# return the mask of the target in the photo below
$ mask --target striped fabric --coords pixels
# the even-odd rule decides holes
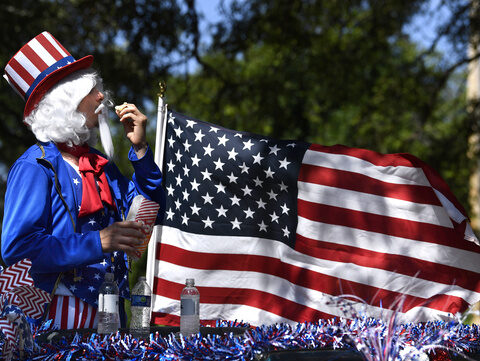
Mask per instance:
[[[96,328],[98,322],[97,309],[86,303],[74,296],[55,295],[51,303],[47,319],[50,320],[50,319],[54,320],[52,326],[61,329],[73,329]]]
[[[145,228],[141,231],[145,236],[144,242],[140,245],[136,246],[136,252],[135,254],[137,258],[140,258],[147,248],[153,229],[157,215],[160,205],[157,203],[146,198],[142,196],[140,205],[136,214],[133,220],[134,220],[143,224]],[[132,206],[126,220],[130,220],[130,213],[133,207]]]
[[[45,94],[49,90],[62,79],[73,72],[90,67],[93,61],[93,56],[88,55],[78,60],[74,59],[68,51],[49,33],[45,31],[35,37],[26,44],[10,59],[5,68],[5,72],[3,76],[14,90],[20,95],[25,102],[24,118],[28,116]]]
[[[13,355],[13,351],[15,348],[15,342],[17,335],[17,326],[6,319],[0,319],[0,329],[3,334],[5,338],[3,348],[0,349],[2,358],[5,360],[10,360]]]
[[[17,53],[8,63],[5,69],[6,78],[9,82],[23,99],[27,100],[34,88],[47,76],[54,71],[62,67],[75,61],[68,51],[48,32],[43,32],[30,41],[20,49]]]
[[[241,320],[257,325],[279,322],[300,322],[364,312],[371,317],[389,316],[395,309],[401,321],[422,321],[450,318],[480,300],[480,248],[463,209],[439,175],[423,162],[408,154],[384,154],[342,146],[324,146],[293,141],[283,141],[227,129],[171,112],[166,126],[164,160],[164,180],[167,193],[166,215],[156,243],[155,262],[149,265],[153,270],[153,321],[159,324],[178,325],[180,310],[179,297],[186,278],[193,278],[200,293],[200,318],[205,322],[213,322],[218,319]],[[353,302],[347,307],[337,301],[336,296],[344,296]]]

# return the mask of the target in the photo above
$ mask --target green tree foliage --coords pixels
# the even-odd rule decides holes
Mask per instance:
[[[327,145],[341,143],[349,146],[366,148],[385,153],[408,152],[422,159],[439,171],[464,205],[468,205],[468,181],[471,165],[467,157],[467,140],[473,126],[473,120],[466,112],[465,85],[466,44],[468,40],[468,2],[452,1],[440,4],[445,9],[448,5],[448,15],[438,26],[430,48],[422,47],[412,40],[406,29],[414,17],[427,11],[430,2],[418,0],[378,1],[351,0],[347,1],[263,0],[231,1],[223,6],[224,19],[212,26],[213,40],[208,46],[202,45],[197,35],[194,51],[200,66],[195,73],[170,78],[168,98],[174,108],[195,117],[236,129],[249,131],[286,139],[298,139]],[[456,52],[447,54],[437,51],[439,39],[446,39]]]

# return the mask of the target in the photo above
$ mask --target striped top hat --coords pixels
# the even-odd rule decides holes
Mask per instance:
[[[25,101],[24,118],[28,116],[38,103],[46,92],[64,77],[78,70],[90,67],[93,61],[93,56],[89,55],[76,61],[67,50],[49,33],[45,31],[35,37],[22,47],[10,60],[5,68],[5,72],[4,77],[12,87]]]

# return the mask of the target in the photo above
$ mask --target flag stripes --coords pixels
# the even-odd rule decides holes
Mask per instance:
[[[421,222],[414,222],[407,220],[396,218],[389,218],[384,216],[357,211],[299,200],[298,205],[299,223],[306,219],[320,223],[316,225],[328,224],[341,226],[401,238],[416,240],[432,243],[433,245],[438,244],[478,253],[478,246],[471,242],[464,242],[462,237],[463,233],[459,233],[456,228],[445,228],[430,224]],[[304,234],[303,228],[298,227],[299,234]],[[318,229],[311,232],[323,232],[323,229]]]
[[[255,295],[264,291],[289,300],[283,304],[288,311],[293,307],[289,302],[295,302],[307,308],[304,313],[296,311],[297,317],[292,319],[290,314],[278,313],[281,317],[290,320],[306,319],[318,313],[317,317],[327,317],[322,303],[331,302],[329,295],[352,294],[361,298],[371,306],[378,308],[369,310],[380,316],[382,307],[387,309],[395,306],[399,298],[404,294],[405,302],[402,311],[405,319],[427,306],[444,314],[468,305],[460,296],[466,291],[459,285],[444,284],[419,278],[414,274],[410,276],[403,276],[395,270],[391,272],[374,268],[375,257],[365,259],[364,265],[350,265],[339,259],[333,262],[325,255],[313,264],[311,258],[277,242],[264,239],[253,245],[248,239],[230,239],[225,241],[224,237],[189,234],[164,226],[164,241],[158,248],[156,269],[160,271],[155,282],[157,288],[153,292],[166,297],[177,298],[183,286],[177,275],[187,274],[203,281],[199,287],[202,303],[217,303],[229,283],[234,282],[236,290],[240,290],[250,297],[254,297],[251,289],[256,289]],[[246,302],[249,306],[263,308],[271,312],[271,306],[266,302],[260,305]],[[338,309],[332,308],[327,316],[342,316]],[[475,293],[466,300],[473,303],[480,295]],[[178,283],[174,286],[161,283],[165,279]],[[351,252],[343,252],[339,249],[338,254],[344,254],[347,260]],[[204,285],[207,285],[211,298],[205,295]],[[393,265],[400,266],[402,259],[394,260]],[[230,303],[240,304],[229,300],[234,296],[226,295]],[[431,313],[423,311],[423,317]],[[175,243],[168,240],[179,239]]]
[[[341,146],[334,146],[330,148],[323,146],[312,144],[306,152],[302,161],[302,165],[311,165],[347,171],[346,172],[366,175],[374,179],[379,179],[389,183],[400,184],[406,184],[424,186],[431,186],[423,171],[417,168],[412,167],[411,163],[399,156],[391,155],[385,155],[386,159],[382,159],[380,155],[376,153],[361,149],[351,149]],[[338,154],[334,153],[338,149]]]
[[[315,204],[320,204],[373,214],[410,221],[429,223],[449,228],[453,227],[447,212],[440,206],[434,206],[427,204],[422,204],[381,196],[358,192],[340,188],[320,185],[308,182],[298,182],[298,198]]]
[[[70,296],[55,295],[51,303],[47,319],[53,319],[53,327],[57,327],[61,329],[93,328],[97,326],[98,321],[97,316],[97,312],[95,308],[87,303],[82,301],[78,297]]]
[[[246,305],[261,310],[267,311],[281,317],[283,321],[291,323],[299,317],[312,320],[316,319],[329,317],[329,314],[319,311],[313,307],[291,301],[285,296],[276,294],[269,289],[261,290],[259,285],[252,285],[252,288],[230,287],[213,287],[203,286],[199,289],[201,296],[200,304],[201,302],[200,316],[203,320],[202,311],[202,305],[215,304],[219,304],[219,300],[228,299],[231,305]],[[169,282],[164,279],[157,281],[155,291],[162,289],[165,297],[174,298],[181,292],[183,285],[179,285],[174,282]],[[200,279],[204,275],[200,270],[193,273],[196,279]],[[235,274],[225,274],[224,272],[223,277],[235,277]],[[215,320],[210,320],[211,324]]]
[[[411,276],[416,275],[429,280],[448,284],[454,278],[455,284],[467,289],[474,290],[474,286],[471,281],[479,272],[478,265],[473,262],[479,255],[461,250],[458,255],[451,247],[441,246],[437,249],[429,244],[424,245],[419,242],[407,240],[404,245],[394,242],[383,244],[370,238],[366,232],[352,231],[350,235],[342,235],[343,232],[336,232],[339,227],[333,227],[325,225],[326,230],[332,229],[329,239],[321,241],[297,235],[296,251],[315,257],[328,259],[333,261],[344,262],[349,261],[359,265],[382,269]],[[365,244],[371,244],[370,249],[362,248],[356,245],[355,237],[365,240]],[[418,253],[407,247],[418,247]],[[334,239],[340,239],[342,242],[334,242]],[[373,239],[377,234],[372,234]],[[301,221],[300,227],[304,225]]]
[[[423,321],[449,318],[480,300],[480,266],[478,262],[479,248],[468,224],[465,212],[441,178],[427,165],[409,154],[384,154],[341,146],[328,146],[276,140],[252,134],[236,132],[171,112],[166,126],[164,164],[164,180],[167,193],[167,211],[157,244],[154,268],[154,322],[162,324],[176,324],[179,314],[179,295],[186,278],[195,278],[201,297],[201,319],[209,323],[219,318],[239,319],[255,325],[276,322],[300,322],[335,316],[353,316],[351,312],[364,312],[373,317],[389,316],[397,307],[401,321]],[[347,306],[338,302],[338,296],[345,296],[352,303]]]
[[[172,272],[186,272],[197,279],[206,279],[205,286],[199,287],[201,299],[200,317],[208,323],[213,324],[214,320],[207,316],[212,313],[203,310],[209,306],[214,309],[219,318],[232,319],[240,319],[245,317],[245,312],[231,310],[232,305],[249,306],[270,315],[268,322],[295,322],[300,319],[309,320],[339,316],[339,311],[335,304],[335,300],[322,292],[298,285],[290,285],[281,278],[260,276],[255,272],[250,278],[243,270],[238,272],[230,271],[223,271],[213,272],[206,270],[190,269],[186,270],[173,264],[166,263],[158,267],[164,267]],[[436,295],[428,300],[406,296],[404,307],[399,310],[405,313],[399,315],[399,320],[407,320],[419,313],[424,316],[436,317],[440,314],[446,316],[445,310],[454,309],[467,304],[460,298],[448,295]],[[163,275],[155,280],[154,293],[162,295],[162,302],[159,306],[154,305],[154,309],[173,312],[178,315],[178,295],[184,285],[168,280],[168,275]],[[353,307],[360,312],[364,309],[373,317],[380,317],[392,314],[389,310],[384,308],[386,301],[396,305],[399,295],[376,289],[376,298],[369,304],[360,306],[357,302]],[[347,296],[351,294],[361,298],[373,290],[367,289],[362,285],[349,282],[342,282],[342,293]],[[153,312],[153,322],[165,324],[169,318],[159,312]],[[268,321],[264,318],[255,318],[249,313],[249,318],[253,325],[261,325]],[[220,279],[234,280],[235,287],[220,283]],[[234,312],[242,317],[222,317],[230,312]],[[314,280],[318,283],[328,282],[325,276]],[[279,281],[284,283],[279,290],[270,285],[278,285]],[[229,304],[222,304],[225,299],[229,300]],[[433,309],[441,311],[433,313]],[[170,307],[165,305],[171,303]]]
[[[438,199],[434,191],[428,186],[424,185],[390,183],[361,174],[344,170],[335,169],[312,165],[308,164],[304,164],[299,172],[299,182],[311,182],[320,185],[333,187],[375,195],[407,201],[440,206],[442,205]]]

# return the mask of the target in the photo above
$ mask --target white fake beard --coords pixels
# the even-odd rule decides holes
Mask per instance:
[[[100,138],[103,148],[104,149],[108,159],[112,161],[114,153],[114,148],[112,139],[106,114],[104,114],[108,112],[108,109],[104,109],[104,110],[100,112],[98,119],[99,119],[99,126]]]
[[[98,118],[100,138],[103,148],[108,159],[112,161],[114,154],[114,148],[110,130],[108,122],[108,107],[102,103],[96,111],[98,110]]]

